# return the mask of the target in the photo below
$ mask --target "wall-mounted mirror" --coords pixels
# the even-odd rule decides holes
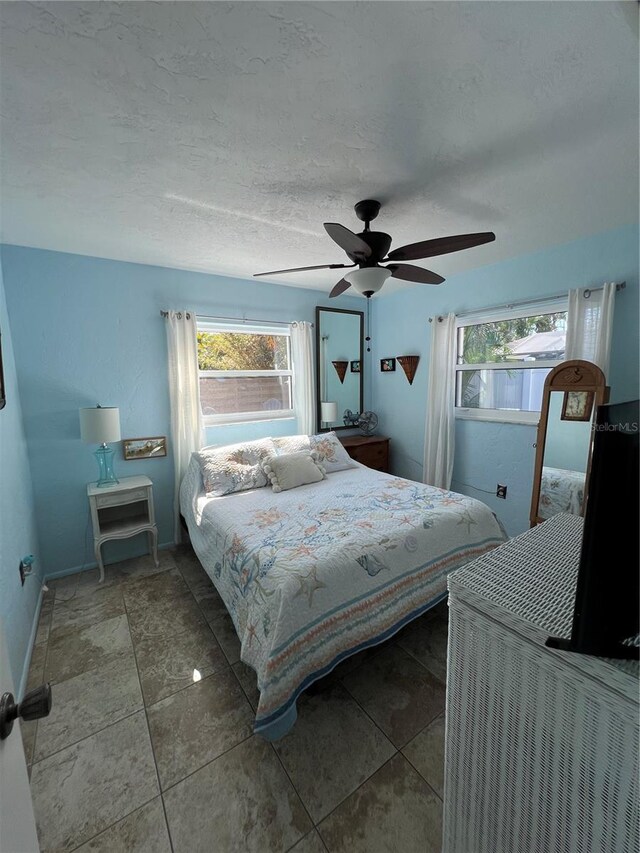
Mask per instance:
[[[346,429],[343,418],[344,412],[348,409],[355,413],[361,413],[364,407],[363,398],[364,379],[363,340],[364,316],[363,312],[316,307],[316,374],[318,431],[337,429]]]
[[[565,362],[555,367],[546,378],[543,393],[541,416],[538,428],[530,520],[531,527],[561,512],[584,516],[593,436],[593,424],[597,406],[607,403],[609,393],[604,375],[597,365],[585,361],[575,360]]]

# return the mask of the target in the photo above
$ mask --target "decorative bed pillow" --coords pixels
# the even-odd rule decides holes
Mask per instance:
[[[317,454],[307,451],[301,451],[270,456],[262,464],[263,470],[270,481],[274,492],[280,492],[304,485],[318,482],[327,477],[324,468],[317,459]]]
[[[278,454],[298,452],[303,450],[312,451],[318,453],[318,460],[322,465],[327,473],[333,473],[339,471],[346,470],[355,466],[345,449],[333,431],[315,435],[300,435],[274,438]]]
[[[267,486],[267,479],[261,464],[267,457],[277,452],[272,439],[268,438],[255,441],[202,450],[196,454],[200,465],[205,492],[211,496],[221,496],[250,489]]]

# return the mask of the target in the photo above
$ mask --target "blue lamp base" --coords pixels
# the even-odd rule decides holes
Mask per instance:
[[[97,487],[107,487],[119,483],[118,479],[114,476],[113,463],[114,451],[108,445],[103,443],[94,453],[98,463],[99,469],[99,478],[97,482]]]

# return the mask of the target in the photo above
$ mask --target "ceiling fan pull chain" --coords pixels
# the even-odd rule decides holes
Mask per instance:
[[[371,300],[367,298],[367,335],[365,338],[367,345],[367,353],[371,352],[370,341],[371,341],[370,332],[371,327],[370,322],[370,318]]]

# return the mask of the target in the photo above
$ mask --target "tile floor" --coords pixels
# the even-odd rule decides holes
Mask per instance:
[[[184,853],[270,852],[319,853],[396,851],[423,853],[440,850],[441,829],[447,617],[446,604],[437,607],[387,643],[349,659],[298,701],[299,718],[292,732],[274,746],[251,734],[257,691],[254,672],[240,661],[240,646],[224,606],[190,548],[162,552],[158,570],[148,556],[108,566],[104,585],[98,585],[96,571],[57,580],[45,596],[29,676],[29,687],[51,681],[54,706],[48,719],[21,725],[42,851]]]

